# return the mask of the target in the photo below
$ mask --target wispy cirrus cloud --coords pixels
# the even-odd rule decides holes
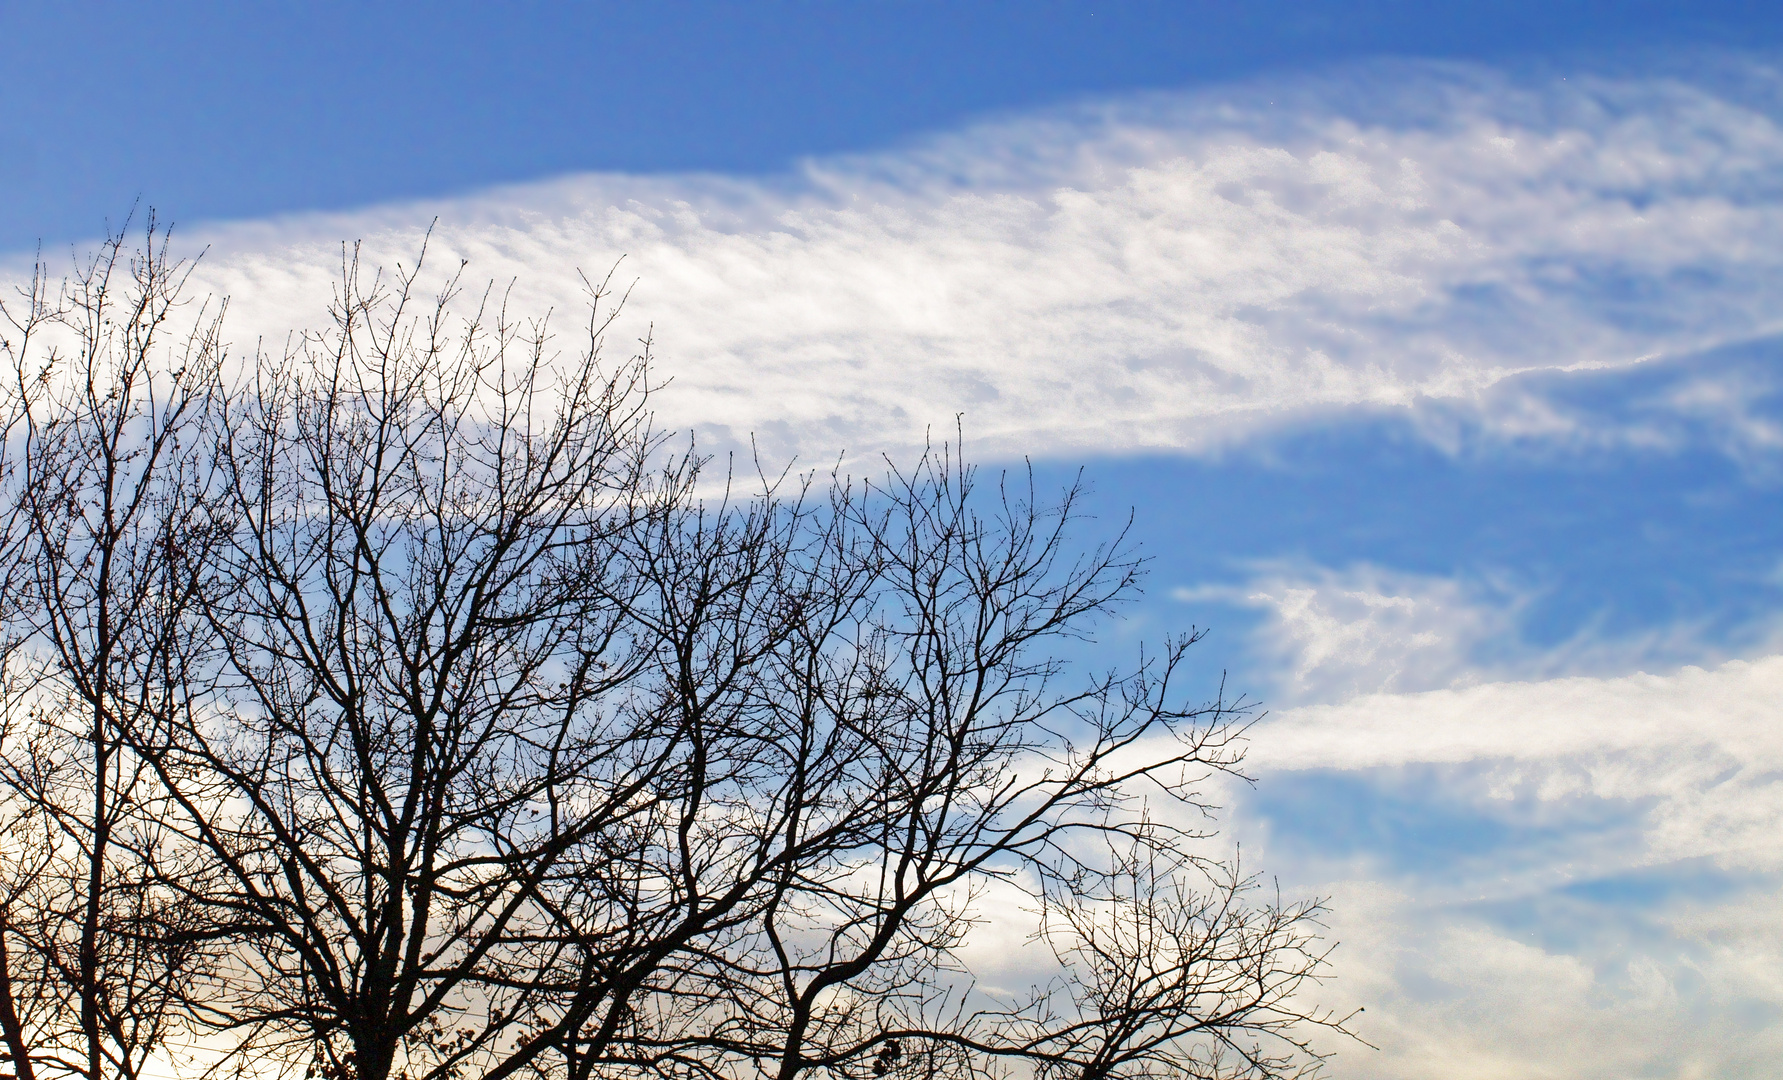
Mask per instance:
[[[1662,818],[1666,836],[1675,825],[1679,836],[1658,854],[1666,859],[1711,855],[1745,866],[1783,871],[1783,850],[1770,830],[1783,816],[1783,726],[1776,723],[1783,694],[1783,656],[1659,674],[1638,673],[1612,678],[1579,676],[1524,682],[1500,682],[1407,694],[1370,694],[1339,704],[1306,705],[1278,712],[1263,727],[1253,754],[1264,769],[1357,769],[1482,761],[1513,763],[1520,777],[1540,780],[1540,790],[1557,797],[1584,792],[1603,798],[1679,800]]]
[[[1343,1074],[1368,1080],[1421,1080],[1434,1076],[1489,1080],[1608,1080],[1630,1076],[1759,1078],[1769,1076],[1783,1047],[1783,1034],[1772,1021],[1783,995],[1774,973],[1782,958],[1774,881],[1736,886],[1707,899],[1684,896],[1643,909],[1548,891],[1493,905],[1437,904],[1415,893],[1359,879],[1328,884],[1336,911],[1331,933],[1342,940],[1342,976],[1324,995],[1330,1005],[1366,1004],[1359,1026],[1379,1052],[1349,1044],[1337,1048]],[[1590,928],[1581,940],[1553,940],[1552,928],[1571,924]]]
[[[1525,598],[1508,589],[1362,564],[1343,569],[1288,564],[1261,566],[1242,584],[1177,588],[1173,598],[1189,604],[1211,601],[1257,609],[1264,617],[1250,634],[1254,672],[1273,681],[1270,699],[1277,703],[1342,701],[1362,694],[1430,689],[1479,680],[1487,669],[1478,653],[1485,647],[1515,639],[1517,610]]]
[[[1775,896],[1783,875],[1783,726],[1783,656],[1666,673],[1494,683],[1409,694],[1382,693],[1278,712],[1256,730],[1251,763],[1264,777],[1256,793],[1239,799],[1239,829],[1292,885],[1333,895],[1340,978],[1326,1001],[1367,1005],[1365,1032],[1383,1053],[1345,1052],[1346,1069],[1360,1076],[1764,1076],[1783,1041],[1773,1019],[1783,1007]]]
[[[1359,1030],[1382,1051],[1340,1046],[1346,1074],[1378,1078],[1665,1075],[1765,1076],[1783,1043],[1776,898],[1783,883],[1783,657],[1760,647],[1754,659],[1682,664],[1680,658],[1725,656],[1723,649],[1679,622],[1630,638],[1586,630],[1546,647],[1525,640],[1521,623],[1535,597],[1528,587],[1475,574],[1451,578],[1360,563],[1339,569],[1282,560],[1255,564],[1239,583],[1179,590],[1179,600],[1255,607],[1250,673],[1263,679],[1274,710],[1249,733],[1256,786],[1229,789],[1230,834],[1292,891],[1332,896],[1337,981],[1317,996],[1328,1007],[1367,1006]]]
[[[1670,673],[1489,682],[1454,689],[1362,695],[1339,705],[1307,705],[1277,711],[1252,729],[1248,766],[1261,779],[1218,793],[1228,806],[1226,836],[1290,896],[1330,896],[1334,981],[1307,992],[1308,1002],[1342,1010],[1365,1005],[1356,1029],[1379,1050],[1330,1039],[1344,1075],[1394,1080],[1439,1076],[1487,1077],[1768,1076],[1783,1044],[1783,981],[1777,896],[1783,876],[1783,740],[1783,656]],[[1009,945],[1032,928],[1033,916],[1014,901],[994,910],[987,900],[984,973],[1015,985],[1036,963]]]
[[[1588,618],[1559,641],[1532,640],[1527,625],[1529,611],[1542,598],[1543,588],[1488,569],[1458,577],[1404,571],[1362,562],[1335,569],[1294,560],[1255,561],[1240,582],[1175,588],[1171,598],[1188,605],[1252,609],[1258,617],[1246,636],[1247,672],[1263,681],[1274,706],[1341,703],[1369,695],[1457,689],[1482,683],[1578,676],[1622,675],[1644,670],[1666,671],[1690,664],[1714,664],[1733,655],[1768,653],[1778,643],[1780,629],[1774,617],[1734,628],[1700,626],[1688,619],[1675,619],[1630,632],[1611,634]]]
[[[822,460],[837,452],[912,446],[961,411],[980,450],[1001,455],[1207,449],[1263,426],[1337,407],[1395,408],[1432,400],[1478,405],[1489,421],[1527,434],[1571,419],[1481,394],[1513,373],[1618,366],[1751,338],[1777,330],[1783,281],[1783,130],[1767,109],[1676,78],[1533,79],[1474,69],[1398,66],[1182,95],[1155,95],[1006,118],[876,155],[815,160],[780,178],[586,176],[506,188],[459,200],[192,230],[212,250],[200,272],[206,286],[230,295],[237,341],[319,322],[342,239],[364,238],[374,259],[410,259],[436,214],[432,258],[441,266],[469,258],[473,277],[518,280],[518,310],[574,312],[582,302],[576,267],[636,282],[624,335],[653,331],[674,390],[660,400],[666,418],[723,446],[758,436],[773,450]],[[1679,409],[1715,407],[1700,395]]]

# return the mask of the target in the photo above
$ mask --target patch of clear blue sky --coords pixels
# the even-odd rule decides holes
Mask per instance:
[[[1034,0],[982,2],[351,4],[338,2],[6,3],[0,17],[0,251],[90,236],[140,198],[186,223],[457,193],[488,185],[585,170],[775,172],[804,155],[878,148],[988,112],[1043,106],[1088,95],[1211,84],[1386,55],[1496,61],[1711,47],[1765,48],[1783,41],[1783,5],[1735,0],[1552,0],[1253,2]]]
[[[1584,838],[1595,848],[1636,845],[1639,839],[1638,804],[1589,796],[1543,800],[1526,791],[1513,798],[1483,798],[1480,769],[1472,765],[1422,765],[1352,771],[1306,770],[1262,776],[1244,804],[1239,828],[1266,842],[1272,859],[1282,859],[1308,872],[1342,875],[1332,869],[1364,858],[1377,876],[1432,875],[1455,886],[1474,881],[1514,879],[1553,861],[1556,851],[1577,847]],[[1579,884],[1575,899],[1596,903],[1655,903],[1686,891],[1683,882],[1664,895],[1642,893],[1647,878],[1615,876]],[[1266,824],[1266,833],[1252,829],[1251,822]],[[1713,869],[1697,867],[1699,877]]]

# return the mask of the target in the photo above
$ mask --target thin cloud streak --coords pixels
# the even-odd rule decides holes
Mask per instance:
[[[1728,867],[1783,873],[1783,848],[1775,841],[1783,819],[1783,725],[1777,724],[1778,701],[1783,701],[1783,656],[1730,662],[1712,669],[1688,667],[1667,676],[1641,673],[1614,678],[1571,677],[1533,682],[1506,682],[1404,695],[1369,694],[1339,705],[1312,705],[1281,711],[1258,729],[1250,763],[1259,770],[1362,769],[1420,764],[1503,763],[1548,799],[1582,795],[1612,800],[1664,800],[1666,806],[1651,813],[1654,862],[1709,855]]]
[[[1343,941],[1329,1002],[1368,1007],[1363,1033],[1383,1051],[1377,1056],[1345,1047],[1345,1072],[1362,1077],[1477,1076],[1616,1077],[1630,1075],[1768,1076],[1783,1042],[1777,887],[1783,879],[1783,740],[1783,656],[1654,675],[1496,683],[1411,694],[1380,694],[1280,711],[1255,729],[1249,765],[1265,778],[1256,795],[1238,795],[1235,831],[1248,835],[1272,870],[1297,888],[1333,896],[1333,935]],[[1444,847],[1432,863],[1402,833]],[[1323,796],[1280,801],[1309,785]],[[1332,828],[1342,831],[1343,851],[1332,851]],[[1339,790],[1320,785],[1330,777],[1348,777]],[[1348,805],[1320,802],[1341,789]]]
[[[1783,644],[1783,627],[1774,616],[1738,627],[1732,640],[1717,640],[1705,627],[1680,618],[1635,634],[1612,635],[1588,621],[1563,641],[1536,643],[1526,638],[1526,614],[1539,598],[1539,589],[1487,574],[1458,578],[1406,572],[1360,562],[1340,569],[1289,560],[1255,562],[1242,583],[1179,587],[1170,594],[1178,602],[1194,605],[1213,603],[1258,611],[1262,618],[1248,633],[1246,671],[1264,680],[1273,706],[1331,705],[1369,696],[1576,676],[1615,676],[1715,664],[1736,656],[1769,656]]]
[[[1516,372],[1614,367],[1765,335],[1783,325],[1783,129],[1765,112],[1674,80],[1534,82],[1467,68],[1392,68],[1288,85],[1270,105],[1254,85],[1216,94],[1149,97],[1003,120],[877,156],[819,160],[780,180],[590,176],[503,189],[468,199],[201,229],[186,239],[212,248],[200,272],[206,287],[232,296],[232,327],[242,343],[318,322],[343,239],[363,238],[376,260],[412,260],[428,221],[438,215],[430,257],[441,267],[468,258],[472,276],[517,282],[513,309],[569,317],[583,303],[576,268],[634,283],[625,333],[641,337],[651,324],[674,389],[660,400],[666,420],[724,447],[757,438],[773,453],[822,462],[840,451],[906,450],[961,413],[980,453],[1058,455],[1163,449],[1195,452],[1321,410],[1458,402],[1499,409],[1483,391]],[[1524,400],[1494,420],[1523,433],[1535,415]],[[1719,407],[1699,398],[1677,403],[1683,411]]]

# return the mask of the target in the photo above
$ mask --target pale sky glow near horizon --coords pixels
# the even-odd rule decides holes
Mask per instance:
[[[904,457],[960,418],[970,456],[992,472],[1031,460],[1043,487],[1088,481],[1086,540],[1126,522],[1152,562],[1145,597],[1094,646],[1097,659],[1191,625],[1212,627],[1198,661],[1270,710],[1251,734],[1253,786],[1224,791],[1223,835],[1289,895],[1329,895],[1336,975],[1319,1000],[1366,1010],[1329,1075],[1362,1078],[1771,1078],[1783,1056],[1783,16],[1761,5],[1523,4],[1349,5],[666,5],[649,17],[632,8],[384,9],[357,27],[333,14],[194,6],[151,18],[122,7],[7,6],[1,22],[26,28],[0,50],[0,278],[81,248],[140,197],[197,253],[200,292],[227,296],[238,351],[321,321],[344,241],[362,240],[373,261],[410,260],[434,220],[429,259],[513,286],[515,310],[577,312],[582,268],[632,289],[613,347],[650,332],[665,376],[660,419],[710,448],[814,466]],[[979,951],[985,979],[1019,979],[1019,917],[992,912]]]

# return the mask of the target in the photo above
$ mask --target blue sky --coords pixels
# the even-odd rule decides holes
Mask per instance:
[[[1153,560],[1147,595],[1097,648],[1203,624],[1202,664],[1270,707],[1252,742],[1257,786],[1229,791],[1227,833],[1288,889],[1332,896],[1338,956],[1330,1003],[1366,1005],[1367,1047],[1343,1046],[1336,1076],[1379,1077],[1768,1077],[1783,1054],[1783,619],[1783,10],[1769,4],[1519,3],[435,6],[6,6],[0,67],[0,277],[93,236],[141,196],[202,248],[201,287],[230,295],[232,336],[244,346],[320,319],[342,239],[364,239],[373,258],[406,258],[436,216],[435,254],[515,286],[520,305],[576,309],[575,269],[621,268],[633,291],[621,337],[652,331],[668,375],[662,418],[720,450],[748,446],[809,463],[906,453],[961,414],[972,455],[994,468],[1032,458],[1043,485],[1089,479],[1090,532],[1126,521]]]
[[[213,3],[6,3],[0,43],[0,196],[0,249],[88,235],[96,215],[117,214],[140,195],[182,222],[234,218],[442,195],[576,171],[776,173],[803,156],[878,149],[997,110],[1024,110],[1096,94],[1209,85],[1386,55],[1513,63],[1647,62],[1655,50],[1724,46],[1755,48],[1783,42],[1783,16],[1766,3],[1543,0],[1289,3],[1149,2],[822,3],[482,4]]]

